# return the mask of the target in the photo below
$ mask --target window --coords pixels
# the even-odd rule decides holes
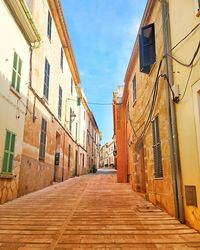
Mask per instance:
[[[5,173],[12,173],[13,167],[14,154],[15,144],[16,135],[13,133],[7,130],[6,133],[5,147],[4,152],[3,167],[2,172]]]
[[[163,177],[162,161],[161,144],[160,140],[159,125],[159,118],[160,117],[156,116],[152,123],[153,139],[153,146],[154,162],[154,166],[155,176],[156,178]]]
[[[45,154],[46,138],[47,122],[43,117],[42,119],[41,130],[40,141],[40,145],[39,156],[39,160],[44,160],[45,158]]]
[[[140,71],[147,74],[150,72],[151,68],[151,66],[155,63],[156,59],[155,42],[155,33],[154,24],[152,24],[142,27],[141,31],[141,35],[139,35],[139,41],[140,59]]]
[[[45,60],[45,64],[44,79],[44,85],[43,94],[46,100],[48,100],[49,94],[49,87],[50,71],[50,65],[46,57]]]
[[[11,86],[14,88],[19,92],[20,90],[21,74],[22,68],[22,61],[16,52],[14,52],[13,67],[12,75],[12,79]]]
[[[133,88],[133,104],[136,100],[136,76],[135,74],[133,81],[132,80]]]
[[[78,140],[78,123],[76,123],[76,129],[75,140],[76,144]]]
[[[85,163],[85,158],[84,160],[85,155],[83,153],[82,158],[82,166],[84,169],[85,165],[84,167]]]
[[[70,165],[71,151],[71,145],[69,143],[68,148],[68,171],[70,169]]]
[[[51,42],[52,25],[52,18],[50,13],[48,10],[48,19],[47,32],[48,37]]]
[[[60,65],[62,72],[63,70],[63,49],[61,47],[61,52],[60,61]]]
[[[77,106],[80,106],[81,102],[81,97],[77,96]]]
[[[69,127],[70,133],[72,130],[72,108],[70,108],[70,114]]]
[[[71,77],[71,95],[73,95],[73,79]]]
[[[83,146],[85,149],[85,129],[83,132]]]
[[[60,85],[59,87],[59,94],[58,107],[58,116],[61,120],[62,108],[62,89]]]

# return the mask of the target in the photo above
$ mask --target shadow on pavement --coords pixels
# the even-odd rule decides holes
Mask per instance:
[[[97,174],[116,174],[117,172],[117,170],[112,168],[100,168],[102,169],[98,169],[96,173]]]

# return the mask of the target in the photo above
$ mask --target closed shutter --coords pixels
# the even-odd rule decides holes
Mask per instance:
[[[152,24],[142,27],[141,31],[141,35],[139,37],[139,42],[140,60],[140,71],[147,74],[150,72],[151,66],[152,65],[155,63],[156,59],[155,40],[155,31],[154,24]]]
[[[152,123],[153,139],[153,145],[154,163],[154,168],[155,176],[156,178],[163,177],[162,159],[161,145],[159,129],[159,118],[160,117],[156,116]]]
[[[17,90],[19,93],[20,89],[21,78],[22,66],[22,61],[20,57],[18,56],[16,52],[14,52],[13,64],[12,79],[11,86]]]
[[[133,103],[136,99],[136,76],[135,74],[133,81]]]
[[[42,119],[41,130],[40,143],[39,158],[39,160],[44,160],[45,158],[45,154],[46,138],[47,122],[43,117]]]
[[[50,40],[51,40],[51,36],[52,22],[52,18],[50,13],[48,10],[48,21],[47,30],[47,34]]]
[[[62,110],[62,89],[60,85],[59,88],[59,94],[58,107],[58,114],[59,118],[61,118]]]
[[[48,100],[49,94],[49,87],[50,71],[50,65],[46,57],[45,60],[45,64],[44,79],[44,86],[43,93],[44,97]]]
[[[61,52],[60,65],[62,71],[63,69],[63,49],[61,47]]]
[[[14,154],[15,144],[16,135],[9,131],[6,131],[6,135],[5,146],[4,153],[3,168],[2,172],[5,173],[10,172],[8,173],[12,173],[13,167]]]

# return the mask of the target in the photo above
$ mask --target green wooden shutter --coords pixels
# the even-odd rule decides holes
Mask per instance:
[[[21,76],[22,65],[22,61],[19,57],[18,60],[19,58],[18,63],[18,73],[17,80],[16,89],[19,93],[20,88]]]
[[[159,125],[159,120],[158,116],[156,116],[152,123],[153,139],[153,146],[154,162],[154,166],[155,176],[156,178],[163,177],[162,157],[161,144],[160,138]]]
[[[62,112],[62,89],[60,85],[59,87],[59,92],[58,105],[58,117],[61,118]]]
[[[12,173],[13,167],[14,154],[15,144],[16,135],[9,131],[7,131],[6,134],[5,147],[4,154],[3,167],[3,171],[1,171],[5,173],[7,172]]]
[[[22,66],[22,61],[19,56],[18,56],[16,52],[14,52],[13,66],[12,77],[11,86],[17,90],[19,93],[20,89],[21,78]]]
[[[44,83],[43,94],[46,99],[47,100],[48,100],[49,94],[49,89],[50,73],[50,65],[47,59],[48,58],[45,58],[45,62],[44,77]]]
[[[46,139],[46,134],[47,126],[47,122],[43,117],[42,119],[41,130],[40,143],[39,158],[39,160],[43,160],[45,159],[45,155]]]

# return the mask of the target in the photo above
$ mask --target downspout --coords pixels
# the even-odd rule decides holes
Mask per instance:
[[[172,175],[173,187],[175,203],[176,216],[180,221],[182,224],[185,221],[184,216],[183,197],[182,192],[181,167],[180,164],[180,159],[178,143],[178,139],[176,119],[175,109],[175,105],[172,99],[170,94],[168,85],[166,83],[166,91],[168,103],[167,108],[169,120],[169,124],[170,146],[170,151],[171,165]],[[171,44],[170,27],[169,18],[168,5],[167,0],[161,0],[162,6],[163,33],[164,47],[164,55],[169,54],[171,54]],[[172,62],[170,58],[165,57],[166,73],[169,79],[169,82],[173,85]]]
[[[33,48],[30,44],[30,55],[29,64],[30,68],[29,69],[29,78],[28,87],[27,96],[26,107],[26,111],[25,115],[27,115],[28,111],[29,99],[29,90],[31,86],[32,88],[32,62],[33,52]]]

